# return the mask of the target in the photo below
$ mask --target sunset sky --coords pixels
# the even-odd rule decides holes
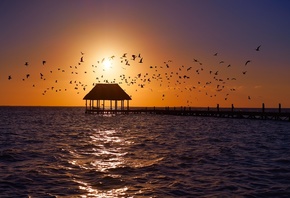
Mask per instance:
[[[0,105],[59,106],[83,106],[86,102],[82,99],[93,87],[94,83],[117,83],[133,98],[129,106],[183,106],[202,107],[213,106],[230,107],[232,103],[237,107],[261,107],[262,102],[268,107],[277,107],[279,102],[284,107],[290,107],[290,1],[286,0],[126,0],[119,1],[115,0],[49,0],[45,1],[33,0],[1,0],[0,5]],[[104,62],[110,63],[107,67]],[[136,55],[135,61],[132,55]]]

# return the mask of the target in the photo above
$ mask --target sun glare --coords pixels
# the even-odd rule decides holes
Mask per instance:
[[[106,58],[103,62],[103,65],[105,69],[109,69],[110,68],[112,64],[111,60],[107,59]]]

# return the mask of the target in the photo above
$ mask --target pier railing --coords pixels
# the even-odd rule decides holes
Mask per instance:
[[[233,104],[231,108],[220,108],[218,104],[216,108],[204,108],[182,107],[132,107],[129,109],[113,109],[115,110],[109,109],[94,109],[86,110],[86,113],[91,114],[151,114],[166,115],[189,116],[213,117],[227,118],[250,119],[269,120],[286,121],[290,121],[290,110],[281,110],[281,103],[277,109],[270,108],[272,109],[266,109],[263,102],[261,109],[255,108],[249,109],[245,108],[241,108],[235,109]]]

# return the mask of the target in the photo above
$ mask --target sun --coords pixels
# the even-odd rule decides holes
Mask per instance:
[[[103,61],[103,65],[105,69],[109,69],[111,67],[112,63],[110,59],[106,59]]]

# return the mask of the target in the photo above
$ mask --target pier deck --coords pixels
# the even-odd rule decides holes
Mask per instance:
[[[171,109],[167,108],[163,109],[158,109],[152,108],[154,109],[143,108],[145,109],[127,109],[121,110],[99,109],[88,109],[87,108],[86,113],[91,114],[153,114],[166,115],[187,116],[191,116],[210,117],[229,118],[246,119],[269,120],[283,121],[287,121],[290,122],[290,112],[269,112],[247,111],[243,111],[213,110],[207,110],[185,109]]]

